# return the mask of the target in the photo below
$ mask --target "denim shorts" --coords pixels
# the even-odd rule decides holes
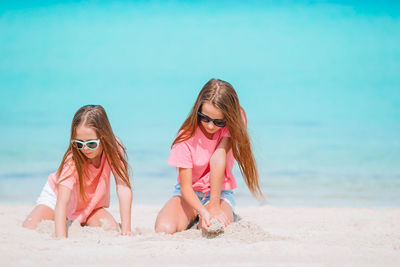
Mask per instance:
[[[234,193],[233,190],[222,190],[220,195],[220,199],[222,199],[226,201],[232,208],[233,210],[236,205],[234,197]],[[210,198],[210,192],[206,193],[203,193],[198,191],[194,191],[197,196],[203,205],[207,204],[209,202]],[[177,183],[174,188],[173,196],[182,196],[180,188],[180,183]]]

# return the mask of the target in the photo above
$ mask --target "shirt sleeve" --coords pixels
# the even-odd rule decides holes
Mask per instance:
[[[172,166],[174,166],[180,168],[193,168],[193,164],[191,152],[186,142],[179,142],[181,143],[174,144],[172,148],[171,149],[169,157],[167,163]]]
[[[72,190],[77,180],[77,174],[78,176],[74,163],[73,165],[72,160],[65,163],[62,171],[59,177],[58,176],[57,184],[59,184],[65,186],[71,190]]]
[[[241,116],[244,123],[247,128],[247,120],[246,115],[243,109],[241,109]]]

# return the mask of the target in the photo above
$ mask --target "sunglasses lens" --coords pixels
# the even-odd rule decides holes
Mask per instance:
[[[207,123],[210,121],[209,119],[204,117],[200,117],[200,120]]]
[[[76,146],[78,149],[82,149],[83,148],[83,144],[78,142],[75,142]]]
[[[89,142],[85,144],[87,145],[86,146],[91,149],[93,149],[97,148],[97,142]]]
[[[208,123],[210,120],[209,118],[204,115],[200,113],[198,114],[201,121]]]
[[[223,127],[227,124],[226,123],[225,121],[218,120],[214,120],[214,122],[215,126],[219,127]]]

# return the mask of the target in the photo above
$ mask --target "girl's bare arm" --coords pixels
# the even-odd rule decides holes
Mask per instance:
[[[225,136],[217,147],[210,160],[210,182],[211,186],[210,197],[210,201],[208,205],[208,209],[211,213],[211,217],[215,217],[226,225],[230,223],[227,217],[223,212],[220,205],[220,195],[226,167],[226,157],[228,152],[231,148],[231,139]]]
[[[56,205],[55,210],[55,232],[56,238],[65,238],[67,237],[66,226],[66,215],[67,205],[70,199],[71,194],[71,190],[67,187],[62,185],[58,185],[58,192]]]
[[[190,168],[179,168],[179,174],[181,186],[181,191],[183,199],[195,210],[199,213],[201,221],[203,222],[199,225],[204,226],[208,228],[210,225],[210,215],[206,208],[204,207],[198,198],[193,189],[192,184],[192,169]]]
[[[132,235],[131,226],[131,215],[132,195],[132,191],[117,175],[116,180],[116,189],[119,201],[120,212],[121,222],[121,235]]]

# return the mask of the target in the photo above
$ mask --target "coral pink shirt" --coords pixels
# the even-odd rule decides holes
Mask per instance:
[[[71,156],[67,158],[66,162],[60,176],[58,178],[56,172],[49,175],[48,182],[57,196],[57,184],[60,184],[72,190],[70,199],[67,208],[67,218],[70,220],[78,219],[81,223],[85,223],[88,217],[95,209],[103,207],[109,207],[110,199],[110,179],[111,169],[106,158],[105,153],[103,153],[101,157],[101,162],[99,167],[97,168],[90,164],[88,166],[88,179],[84,183],[84,187],[86,195],[86,201],[83,201],[80,195],[78,174]]]
[[[201,130],[199,126],[198,126],[194,135],[188,140],[173,145],[167,163],[170,165],[180,168],[192,168],[192,185],[194,190],[206,193],[210,192],[210,169],[209,165],[210,159],[223,137],[231,137],[227,126],[214,133],[212,139],[208,139]],[[222,183],[222,190],[231,190],[237,187],[236,181],[232,171],[234,163],[234,158],[231,150],[229,150],[226,159],[226,166],[224,175],[224,179]],[[179,174],[178,176],[178,182],[180,182]]]

